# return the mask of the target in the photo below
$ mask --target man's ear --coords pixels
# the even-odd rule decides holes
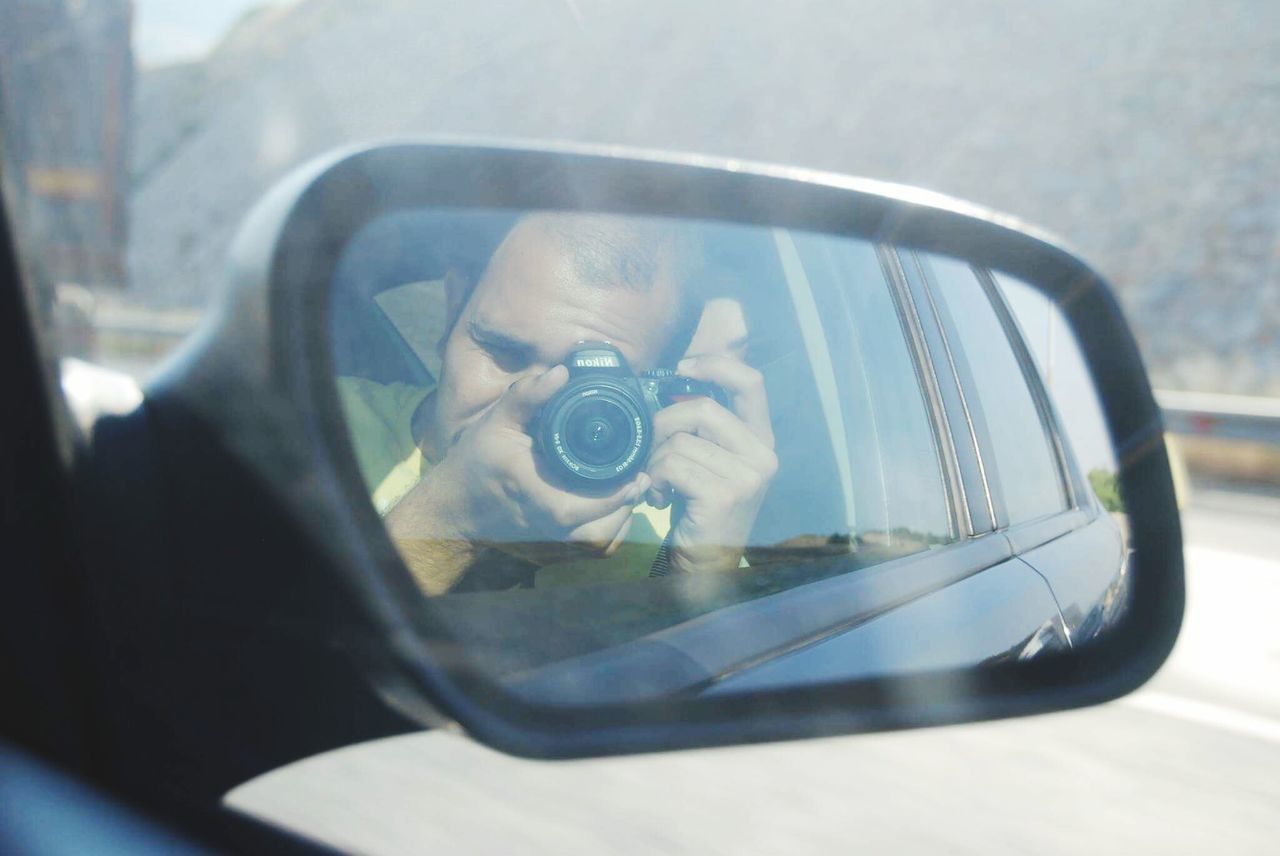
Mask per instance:
[[[443,358],[446,344],[470,296],[473,284],[466,276],[454,268],[450,268],[446,273],[443,279],[444,292],[445,296],[446,322],[440,339],[437,344],[437,352]]]

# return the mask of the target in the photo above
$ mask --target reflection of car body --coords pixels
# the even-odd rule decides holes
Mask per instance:
[[[1001,661],[1081,644],[1107,627],[1121,605],[1126,556],[1119,527],[1094,494],[1037,365],[1042,349],[1018,324],[1005,291],[1022,287],[948,260],[884,246],[858,245],[837,265],[827,263],[811,237],[798,232],[727,252],[787,283],[769,306],[755,306],[754,317],[787,318],[785,332],[756,352],[776,412],[780,473],[757,527],[757,542],[774,545],[771,560],[755,563],[713,597],[680,597],[681,581],[662,582],[678,594],[655,603],[652,583],[601,582],[590,594],[564,589],[454,596],[445,615],[484,663],[532,698],[593,701],[688,691],[724,692]],[[411,382],[429,372],[415,356],[429,349],[411,341],[382,296],[442,273],[414,236],[414,216],[401,213],[357,238],[336,267],[334,353],[339,373]],[[560,617],[598,615],[567,639]],[[1071,399],[1071,427],[1096,402]],[[439,228],[438,215],[421,215],[426,233]],[[868,295],[848,294],[853,273]],[[407,303],[420,315],[431,299]]]

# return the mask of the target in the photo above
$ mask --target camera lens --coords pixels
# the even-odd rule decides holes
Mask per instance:
[[[566,415],[564,426],[565,445],[572,455],[590,466],[604,466],[615,462],[622,458],[630,451],[634,435],[632,420],[616,402],[604,397],[594,397],[583,402]]]
[[[554,466],[555,476],[573,486],[580,487],[589,484],[602,488],[630,477],[646,460],[651,440],[652,422],[646,403],[639,390],[630,388],[627,381],[595,376],[572,381],[543,406],[533,430],[541,453]]]

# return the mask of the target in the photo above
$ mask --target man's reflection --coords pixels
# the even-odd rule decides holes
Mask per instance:
[[[391,535],[421,588],[429,594],[528,583],[534,574],[560,581],[645,577],[664,540],[672,573],[732,570],[740,565],[748,535],[778,464],[762,375],[741,360],[746,331],[740,307],[730,298],[705,301],[698,286],[698,250],[679,227],[651,221],[546,213],[525,216],[509,231],[476,284],[453,269],[446,275],[447,321],[439,383],[434,389],[345,378],[339,382],[358,459]],[[637,371],[674,364],[681,375],[717,384],[728,394],[729,409],[706,397],[681,401],[655,414],[653,451],[643,472],[602,496],[577,493],[544,479],[529,429],[540,408],[567,380],[564,357],[581,341],[610,341]]]

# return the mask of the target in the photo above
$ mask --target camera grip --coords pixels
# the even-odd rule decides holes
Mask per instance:
[[[663,391],[664,405],[705,397],[711,398],[727,409],[731,409],[731,404],[728,394],[724,388],[713,382],[699,380],[682,376],[676,375],[664,379],[664,387]]]

